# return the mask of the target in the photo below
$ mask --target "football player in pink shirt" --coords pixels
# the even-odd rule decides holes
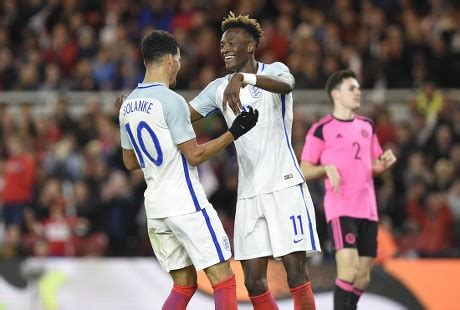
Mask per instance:
[[[354,113],[360,107],[361,89],[354,72],[350,70],[342,70],[331,74],[326,85],[326,91],[334,106],[333,113],[328,115],[312,126],[307,135],[301,158],[301,168],[306,180],[310,180],[324,177],[326,192],[324,202],[326,218],[333,238],[337,268],[337,275],[334,293],[334,309],[356,309],[358,300],[369,283],[373,261],[376,256],[378,219],[373,177],[389,169],[397,160],[391,149],[383,152],[375,133],[373,121]]]

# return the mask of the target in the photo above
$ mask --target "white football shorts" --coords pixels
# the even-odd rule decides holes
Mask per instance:
[[[236,260],[244,260],[268,256],[279,258],[287,254],[300,251],[305,251],[307,256],[311,256],[321,251],[318,236],[316,230],[316,223],[313,203],[306,184],[302,183],[282,190],[245,199],[239,199],[237,203],[235,220],[234,239],[234,256]]]
[[[159,219],[147,219],[147,223],[149,238],[154,252],[162,268],[167,272],[180,269],[189,266],[193,264],[198,271],[227,260],[231,257],[231,251],[229,239],[215,210],[209,203],[206,208],[196,212],[188,214]]]

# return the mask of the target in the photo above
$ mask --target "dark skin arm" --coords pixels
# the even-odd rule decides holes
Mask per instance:
[[[192,123],[199,120],[203,118],[203,115],[202,115],[198,112],[189,104],[188,107],[189,107],[191,120]]]
[[[291,74],[285,74],[277,76],[273,76],[258,74],[257,77],[256,86],[260,88],[270,92],[282,94],[286,94],[290,93],[294,89],[295,81]],[[230,80],[224,92],[223,101],[223,111],[225,114],[227,107],[227,103],[236,116],[240,113],[242,106],[239,96],[240,91],[241,87],[245,86],[243,82],[243,74],[239,73],[235,73]],[[193,117],[192,120],[193,123]]]

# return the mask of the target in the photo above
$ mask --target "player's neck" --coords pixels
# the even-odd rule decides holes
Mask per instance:
[[[352,110],[346,109],[341,109],[335,108],[332,114],[333,117],[340,120],[352,120],[355,116],[354,112]]]
[[[160,70],[147,70],[144,79],[142,83],[146,84],[155,83],[159,83],[163,84],[168,87],[170,82],[169,76],[168,76]]]
[[[257,73],[258,69],[258,62],[253,58],[252,57],[245,65],[245,66],[238,70],[237,71],[237,72],[248,73]]]

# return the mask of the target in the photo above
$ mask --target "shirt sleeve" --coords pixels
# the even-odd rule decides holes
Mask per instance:
[[[320,160],[321,154],[324,149],[324,141],[314,135],[317,125],[312,126],[306,136],[304,145],[301,156],[301,160],[309,162],[313,164],[318,164]]]
[[[383,151],[379,142],[377,135],[374,132],[372,139],[371,150],[371,154],[372,160],[374,160],[380,157],[383,153]]]
[[[125,127],[123,123],[120,118],[119,125],[120,123],[120,127],[121,147],[124,149],[133,149],[133,147],[130,140],[127,132]]]
[[[178,95],[176,96],[171,96],[169,101],[162,103],[164,117],[170,131],[173,142],[177,145],[192,139],[196,137],[195,133],[192,126],[190,118],[190,112],[187,103],[183,97]]]
[[[287,74],[291,75],[289,68],[284,64],[280,62],[275,62],[267,66],[267,68],[261,73],[264,74],[272,76],[277,76],[285,74]]]
[[[199,113],[205,117],[206,117],[214,112],[218,111],[220,109],[217,103],[216,92],[217,94],[218,81],[222,79],[217,79],[212,82],[206,86],[206,88],[201,91],[189,104]]]

